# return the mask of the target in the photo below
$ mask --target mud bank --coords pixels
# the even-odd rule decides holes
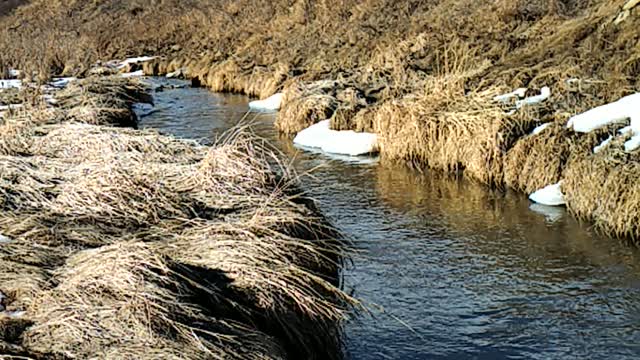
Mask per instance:
[[[35,97],[24,103],[24,108],[6,115],[0,122],[0,351],[1,355],[40,359],[96,358],[254,359],[341,358],[341,324],[358,304],[336,287],[343,250],[336,232],[299,192],[295,174],[275,160],[279,158],[270,147],[241,128],[228,133],[212,148],[152,131],[126,128],[136,124],[132,104],[151,100],[142,83],[118,77],[101,77],[75,81],[54,95],[54,107]]]

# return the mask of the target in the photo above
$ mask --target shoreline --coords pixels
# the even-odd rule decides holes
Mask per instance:
[[[132,104],[151,100],[145,88],[134,80],[117,77],[96,77],[75,81],[54,94],[55,106],[31,105],[3,117],[0,127],[0,209],[0,233],[3,239],[0,249],[0,353],[35,358],[57,358],[127,356],[150,359],[160,357],[201,359],[215,357],[236,359],[340,358],[342,350],[341,325],[359,305],[337,287],[341,261],[347,252],[336,231],[300,192],[295,175],[282,163],[269,163],[279,155],[241,128],[229,132],[212,147],[159,134],[155,131],[128,129],[136,123]]]
[[[275,125],[281,133],[293,135],[322,120],[331,119],[331,129],[375,133],[379,137],[381,160],[408,164],[413,167],[430,169],[468,178],[494,188],[509,188],[529,195],[547,186],[561,182],[567,208],[578,219],[591,223],[600,231],[638,246],[640,205],[637,194],[640,189],[631,178],[640,174],[640,151],[624,152],[624,142],[630,138],[617,133],[627,127],[630,121],[609,125],[585,134],[578,133],[566,127],[570,116],[546,118],[546,123],[537,117],[547,106],[525,108],[514,114],[507,113],[503,106],[494,105],[491,100],[500,93],[496,89],[479,94],[467,94],[465,102],[450,109],[438,109],[430,95],[420,98],[411,97],[401,101],[367,104],[363,94],[367,91],[337,81],[303,82],[295,78],[282,81],[279,73],[269,74],[254,71],[238,78],[236,72],[226,73],[229,65],[211,64],[207,72],[205,63],[178,59],[158,59],[142,64],[146,76],[162,76],[176,71],[187,79],[214,92],[229,92],[267,98],[280,90],[283,98]],[[459,84],[436,84],[434,90],[450,90]],[[264,85],[244,88],[247,83]],[[617,136],[620,140],[604,141]]]

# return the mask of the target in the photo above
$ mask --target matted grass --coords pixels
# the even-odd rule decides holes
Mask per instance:
[[[591,155],[573,163],[567,168],[562,187],[567,199],[569,210],[581,218],[589,221],[593,221],[599,229],[622,237],[631,239],[636,245],[640,245],[640,189],[640,185],[637,179],[640,172],[640,152],[625,153],[623,144],[625,139],[619,139],[611,142],[607,147],[597,154]]]
[[[128,83],[104,79],[93,85],[89,79],[68,91],[57,109],[29,108],[4,120],[0,127],[0,233],[10,241],[0,245],[0,290],[5,298],[0,316],[0,350],[8,355],[68,358],[105,358],[272,359],[295,358],[323,359],[340,358],[342,349],[341,325],[359,304],[337,287],[341,260],[345,254],[337,232],[299,191],[296,174],[282,162],[281,155],[244,128],[234,129],[220,138],[213,148],[148,131],[91,125],[99,123],[120,125],[118,111],[129,111],[134,99],[122,89]],[[93,115],[84,120],[66,114],[88,102],[71,98],[72,92],[82,96],[104,98],[108,106],[88,104]],[[117,110],[96,115],[92,106]]]

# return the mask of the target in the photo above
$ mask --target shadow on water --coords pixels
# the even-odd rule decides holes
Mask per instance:
[[[481,185],[428,172],[421,174],[401,166],[382,165],[374,161],[347,162],[308,152],[301,152],[292,146],[290,139],[280,138],[273,128],[274,114],[256,114],[255,132],[271,141],[287,155],[301,174],[314,168],[313,177],[303,178],[304,190],[319,201],[321,209],[340,229],[353,239],[359,252],[350,268],[345,270],[345,288],[372,307],[372,316],[359,318],[348,325],[346,331],[349,358],[356,359],[545,359],[599,358],[636,359],[640,354],[640,254],[615,240],[597,235],[559,209],[534,206],[521,194],[489,190]],[[221,132],[233,126],[245,115],[248,100],[245,96],[213,94],[203,89],[166,90],[155,95],[157,112],[141,119],[141,127],[151,127],[186,138],[213,139]]]

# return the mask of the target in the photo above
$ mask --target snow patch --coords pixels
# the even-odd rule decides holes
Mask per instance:
[[[156,58],[158,58],[155,56],[140,56],[142,57],[137,57],[125,59],[125,60],[118,63],[116,67],[119,69],[121,69],[125,67],[130,64],[134,64],[138,63],[147,62]]]
[[[567,128],[573,128],[575,132],[587,133],[611,124],[622,123],[631,117],[632,125],[634,131],[638,130],[634,124],[636,122],[640,123],[640,92],[623,98],[615,102],[597,107],[578,115],[572,117],[567,124]]]
[[[11,69],[8,71],[8,75],[13,78],[16,78],[20,76],[22,72],[19,70],[13,69]]]
[[[4,244],[11,243],[12,241],[12,239],[8,237],[1,234],[0,235],[0,244]]]
[[[542,132],[546,129],[552,124],[550,123],[546,123],[537,127],[533,130],[531,134],[534,135],[540,134]]]
[[[22,104],[12,104],[8,105],[0,105],[0,111],[5,111],[17,109],[23,108],[25,106]]]
[[[629,140],[625,143],[625,150],[626,152],[630,152],[634,151],[639,148],[640,148],[640,133],[636,132],[634,136]]]
[[[330,120],[324,120],[304,130],[300,131],[294,139],[294,144],[305,147],[314,148],[318,148],[327,153],[348,155],[353,156],[365,155],[377,152],[378,148],[377,143],[377,135],[370,133],[359,133],[352,131],[338,131],[330,129]]]
[[[613,138],[614,137],[610,136],[599,145],[595,147],[594,146],[593,153],[596,154],[603,150],[613,139]]]
[[[275,111],[279,110],[282,102],[283,97],[283,93],[277,93],[268,98],[263,100],[253,101],[249,103],[249,108],[254,110],[271,111]]]
[[[493,100],[497,102],[507,103],[511,99],[516,97],[521,98],[525,97],[526,91],[529,89],[525,88],[519,88],[514,91],[513,92],[500,95],[494,97]]]
[[[561,190],[561,186],[562,182],[552,185],[550,185],[531,194],[529,198],[536,203],[549,206],[558,206],[565,205],[566,203],[564,196]]]
[[[516,104],[516,108],[521,108],[524,106],[528,105],[532,105],[540,103],[548,99],[551,95],[551,89],[546,86],[541,89],[541,93],[538,95],[530,97],[528,97],[522,100],[517,101]]]
[[[22,82],[21,80],[11,79],[1,79],[0,82],[0,89],[8,89],[15,88],[20,89],[22,86]]]
[[[138,77],[144,76],[144,71],[142,70],[138,70],[138,71],[128,73],[124,73],[120,75],[125,78]]]
[[[56,88],[63,88],[67,86],[70,83],[77,80],[77,78],[75,77],[65,77],[63,78],[54,78],[54,79],[49,85]]]
[[[173,72],[166,74],[166,77],[169,78],[177,78],[182,77],[184,73],[184,69],[181,68]]]
[[[631,126],[627,126],[619,130],[618,131],[619,134],[624,135],[628,133],[632,134],[633,132],[633,128]]]

